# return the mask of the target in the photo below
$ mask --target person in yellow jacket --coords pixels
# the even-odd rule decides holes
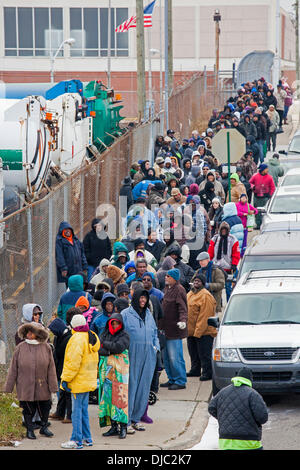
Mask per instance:
[[[211,380],[212,376],[211,355],[212,351],[213,339],[217,334],[216,329],[207,324],[208,317],[214,317],[216,310],[216,301],[210,292],[205,288],[206,276],[200,273],[193,278],[193,284],[191,290],[187,293],[188,313],[188,336],[187,341],[189,354],[191,359],[191,370],[187,374],[188,377],[195,376],[200,376],[200,381]]]
[[[98,351],[100,348],[100,342],[98,336],[90,330],[85,318],[83,315],[77,314],[71,319],[72,336],[69,340],[65,351],[64,364],[61,379],[61,388],[66,391],[71,392],[72,402],[72,435],[70,441],[61,444],[61,447],[67,449],[82,449],[83,445],[92,446],[93,444],[89,423],[88,407],[89,399],[89,392],[94,391],[97,387],[98,361]]]

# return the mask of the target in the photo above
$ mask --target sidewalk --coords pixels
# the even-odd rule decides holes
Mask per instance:
[[[198,377],[188,378],[186,390],[171,391],[161,387],[158,395],[159,399],[154,406],[149,406],[148,415],[154,420],[153,424],[145,424],[146,431],[137,431],[132,435],[127,435],[126,440],[121,440],[117,437],[106,438],[101,435],[109,428],[100,428],[98,424],[98,405],[89,405],[90,423],[94,446],[89,448],[85,446],[84,450],[118,450],[122,451],[129,450],[186,450],[191,448],[199,442],[208,422],[209,416],[207,409],[211,391],[211,381],[205,382],[200,382]],[[60,446],[62,442],[69,440],[71,435],[72,425],[51,420],[50,430],[55,434],[51,439],[39,435],[39,431],[34,431],[38,439],[34,441],[24,438],[18,447],[1,447],[1,450],[63,450]],[[185,340],[184,342],[184,353],[187,371],[190,371],[190,361]],[[164,371],[160,378],[160,384],[168,380]]]

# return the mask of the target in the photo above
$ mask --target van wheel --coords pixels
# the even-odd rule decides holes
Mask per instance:
[[[212,395],[215,396],[220,390],[216,385],[214,379],[212,379]]]

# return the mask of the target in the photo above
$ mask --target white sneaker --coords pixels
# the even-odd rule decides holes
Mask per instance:
[[[82,444],[78,444],[77,442],[71,440],[66,442],[65,442],[61,444],[61,447],[65,449],[82,449],[83,447],[83,445]]]
[[[127,434],[134,434],[135,433],[135,429],[131,426],[128,426],[127,429]]]

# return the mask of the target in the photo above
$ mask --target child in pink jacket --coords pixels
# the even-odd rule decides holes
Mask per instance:
[[[247,194],[241,194],[240,198],[238,203],[236,203],[237,211],[237,215],[241,218],[244,229],[244,237],[242,246],[241,251],[241,257],[243,257],[245,251],[247,246],[248,229],[247,224],[247,216],[250,215],[257,214],[258,210],[250,204],[248,203],[248,199]]]

